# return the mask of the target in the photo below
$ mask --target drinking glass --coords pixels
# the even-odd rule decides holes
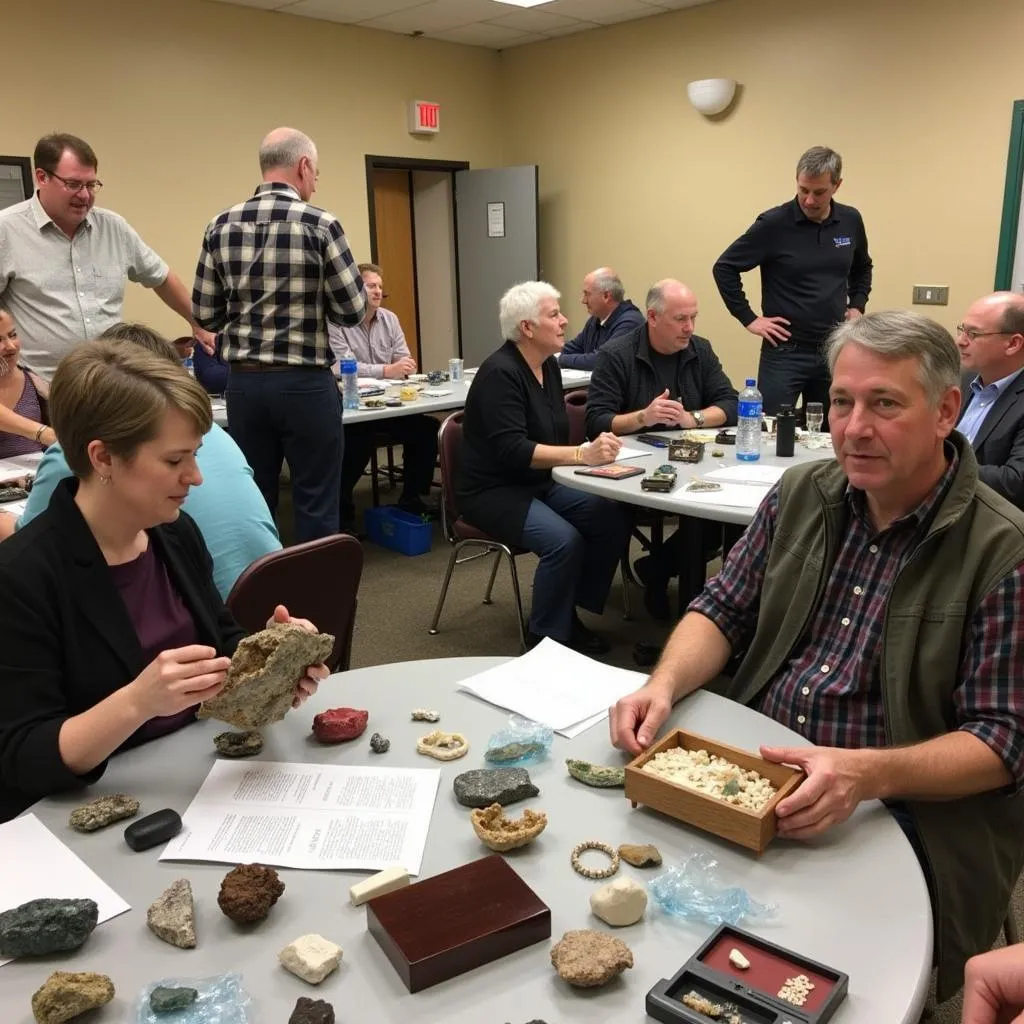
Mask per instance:
[[[806,404],[806,425],[809,433],[814,436],[820,433],[823,423],[823,403],[817,402],[810,402]]]

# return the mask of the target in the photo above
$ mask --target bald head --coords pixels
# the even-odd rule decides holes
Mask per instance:
[[[697,299],[692,290],[680,281],[673,279],[664,279],[653,284],[648,292],[646,300],[648,335],[651,346],[656,352],[666,355],[681,351],[687,347],[694,333],[698,309]]]
[[[264,181],[284,182],[293,186],[307,202],[314,192],[317,174],[318,156],[316,146],[308,136],[293,128],[279,127],[267,134],[260,145],[259,162]]]
[[[669,278],[659,281],[652,285],[648,292],[646,302],[646,310],[661,313],[665,311],[665,304],[671,297],[678,298],[696,303],[696,297],[690,288],[678,280]]]
[[[957,337],[957,345],[960,350],[962,367],[965,371],[977,373],[984,384],[993,383],[1024,367],[1024,295],[1003,291],[990,294],[975,301],[964,314],[962,328]]]
[[[614,270],[608,267],[600,267],[586,275],[581,296],[583,304],[591,315],[602,321],[606,319],[624,299],[624,290],[621,280]]]

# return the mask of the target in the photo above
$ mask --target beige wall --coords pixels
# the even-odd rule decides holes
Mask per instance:
[[[724,0],[716,3],[506,52],[502,57],[506,163],[533,162],[540,164],[542,262],[546,276],[562,290],[574,330],[584,321],[577,297],[584,273],[605,261],[617,266],[632,298],[642,304],[647,284],[661,276],[678,276],[694,286],[701,300],[701,332],[712,338],[734,380],[756,369],[757,341],[725,312],[711,277],[712,262],[761,210],[791,198],[796,156],[810,144],[837,147],[846,161],[846,179],[838,197],[863,211],[876,266],[871,309],[909,305],[913,283],[950,285],[949,307],[920,307],[951,326],[974,297],[992,288],[1013,99],[1024,98],[1024,80],[1009,41],[1024,38],[1024,4],[1003,0],[864,0],[853,6],[794,0]],[[734,111],[719,122],[708,122],[688,106],[685,83],[705,77],[734,77],[744,86]],[[757,275],[749,276],[748,294],[758,296]]]
[[[68,0],[49,0],[44,4],[8,4],[2,18],[4,77],[8,93],[0,120],[0,153],[28,155],[41,133],[66,130],[86,138],[97,151],[105,187],[100,203],[121,213],[190,285],[201,235],[207,221],[222,208],[246,197],[259,180],[256,152],[263,133],[278,124],[293,124],[312,135],[320,149],[321,178],[316,200],[340,216],[358,260],[370,257],[364,159],[365,154],[464,160],[481,167],[500,165],[500,137],[492,116],[498,105],[500,58],[495,52],[196,0],[95,0],[87,6]],[[416,138],[406,133],[406,101],[417,98],[441,102],[443,134],[435,138]],[[182,323],[150,293],[130,285],[125,312],[178,334]]]

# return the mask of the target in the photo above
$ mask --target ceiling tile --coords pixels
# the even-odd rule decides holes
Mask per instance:
[[[655,4],[653,0],[649,3],[644,0],[556,0],[544,9],[549,12],[600,24],[611,24],[664,13],[664,8]]]
[[[422,5],[425,0],[301,0],[293,1],[285,13],[338,22],[351,23],[382,16]]]
[[[364,27],[407,33],[418,31],[426,33],[435,33],[459,27],[483,20],[482,11],[489,11],[492,6],[485,0],[430,0],[415,7],[359,22]]]
[[[592,29],[603,27],[593,22],[579,21],[573,19],[564,26],[556,29],[549,29],[543,34],[545,38],[559,37],[561,36],[583,32]]]
[[[521,31],[535,32],[545,34],[571,25],[576,20],[538,10],[523,10],[498,17],[488,17],[488,23],[517,29]]]
[[[517,30],[484,22],[480,22],[441,32],[429,33],[430,37],[463,44],[496,48],[497,49],[530,41],[536,41],[537,36]]]

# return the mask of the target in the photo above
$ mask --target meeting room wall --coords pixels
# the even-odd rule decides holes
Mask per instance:
[[[1012,103],[1024,97],[1024,79],[1011,41],[1024,38],[1024,4],[1010,0],[861,0],[856,5],[792,0],[724,0],[706,5],[508,51],[502,55],[506,163],[540,164],[541,254],[544,273],[562,290],[572,330],[581,326],[585,315],[577,300],[583,275],[606,261],[620,270],[630,296],[641,305],[649,282],[664,276],[678,276],[696,288],[701,304],[699,331],[712,339],[734,381],[756,370],[758,344],[724,309],[710,273],[713,262],[759,211],[792,198],[796,157],[809,145],[831,145],[844,155],[844,183],[837,197],[863,211],[875,264],[875,284],[869,308],[910,307],[913,284],[949,285],[950,305],[915,307],[952,327],[972,299],[993,287]],[[687,81],[730,76],[742,84],[733,108],[723,117],[707,121],[686,100]],[[757,274],[747,275],[748,293],[758,309]]]
[[[481,168],[501,164],[501,136],[493,114],[498,108],[500,56],[492,51],[198,0],[94,0],[86,6],[71,0],[49,0],[44,4],[5,4],[2,22],[5,96],[0,124],[0,154],[30,155],[37,137],[49,131],[66,130],[87,139],[97,152],[104,186],[99,203],[121,213],[190,285],[203,230],[212,215],[249,195],[259,180],[257,149],[262,135],[277,124],[290,124],[309,133],[319,146],[321,174],[316,201],[340,216],[357,259],[370,258],[365,154],[466,161]],[[131,286],[124,312],[177,335],[184,325],[150,293]],[[415,98],[441,102],[442,133],[429,139],[408,135],[406,103]]]

